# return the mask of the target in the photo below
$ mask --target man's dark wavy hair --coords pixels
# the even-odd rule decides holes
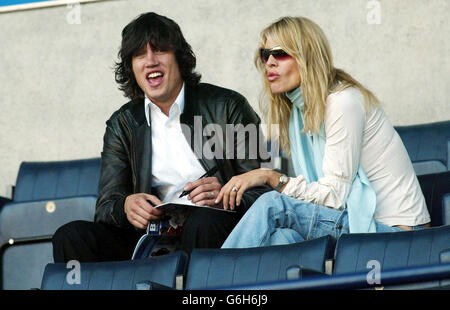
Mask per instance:
[[[122,32],[122,41],[120,50],[118,54],[120,61],[115,64],[115,80],[119,85],[119,89],[124,92],[124,96],[133,100],[139,98],[144,98],[144,94],[136,80],[132,68],[132,57],[149,43],[152,50],[167,51],[174,51],[175,56],[178,64],[181,76],[186,85],[193,86],[197,85],[202,76],[194,71],[196,64],[196,59],[191,47],[186,41],[178,25],[172,19],[150,12],[141,15],[127,25]]]

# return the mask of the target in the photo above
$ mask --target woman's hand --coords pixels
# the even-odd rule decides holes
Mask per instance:
[[[232,177],[222,188],[215,202],[217,204],[223,199],[223,207],[225,210],[229,209],[234,210],[235,206],[239,206],[244,192],[248,189],[252,187],[259,186],[269,183],[269,179],[273,178],[273,174],[280,174],[272,170],[265,168],[259,168],[237,176]]]

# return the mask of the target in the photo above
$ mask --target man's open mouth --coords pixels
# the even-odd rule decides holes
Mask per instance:
[[[160,85],[162,83],[164,74],[160,71],[154,71],[147,74],[147,80],[151,87],[156,87]]]

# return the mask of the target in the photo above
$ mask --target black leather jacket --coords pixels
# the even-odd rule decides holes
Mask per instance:
[[[95,222],[101,222],[119,227],[132,227],[128,221],[124,209],[124,203],[127,196],[134,193],[148,193],[158,195],[152,187],[152,154],[151,123],[148,127],[145,115],[143,99],[128,102],[115,112],[107,122],[102,155],[98,198],[96,206]],[[190,126],[192,136],[194,135],[194,116],[202,116],[202,127],[212,123],[221,125],[224,135],[226,130],[225,124],[240,124],[245,125],[253,123],[259,126],[260,120],[245,98],[237,92],[208,84],[201,83],[194,87],[185,86],[185,103],[184,110],[180,117],[181,123]],[[223,159],[207,159],[203,157],[199,160],[204,169],[208,170],[218,164],[220,168],[215,175],[223,186],[231,177],[260,167],[260,159],[248,159],[248,146],[245,153],[247,159],[226,159],[225,154]],[[272,189],[267,186],[262,186],[249,189],[244,194],[240,206],[235,209],[241,216],[260,195]],[[212,137],[202,135],[203,144]],[[194,137],[190,138],[192,148],[194,149]],[[244,144],[249,145],[247,136]]]

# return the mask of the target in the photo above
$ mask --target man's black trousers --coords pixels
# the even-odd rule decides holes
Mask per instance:
[[[101,223],[96,223],[85,221],[74,221],[60,227],[53,236],[53,253],[55,262],[67,262],[71,260],[76,260],[80,262],[92,262],[107,261],[130,260],[136,244],[140,237],[144,234],[144,230],[137,230],[132,227],[123,229]],[[177,249],[183,250],[190,253],[194,248],[220,248],[227,237],[239,220],[240,216],[234,213],[223,212],[206,209],[198,209],[191,214],[186,221],[184,227]]]

